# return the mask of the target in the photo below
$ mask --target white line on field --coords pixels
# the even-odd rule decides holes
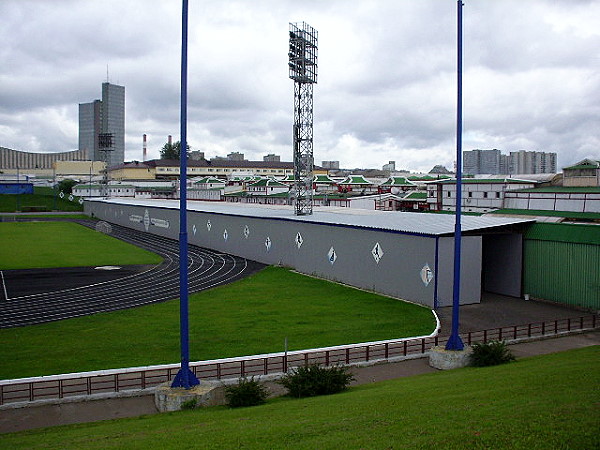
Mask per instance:
[[[8,297],[5,283],[4,276],[2,271],[0,271],[0,277],[2,280],[2,284],[5,300],[8,300]]]

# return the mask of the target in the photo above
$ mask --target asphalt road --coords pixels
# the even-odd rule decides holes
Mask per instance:
[[[9,328],[36,324],[103,312],[129,308],[168,300],[179,297],[179,245],[178,241],[134,230],[112,224],[111,236],[158,254],[163,258],[163,262],[155,266],[126,266],[118,268],[81,268],[1,271],[0,278],[0,328]],[[189,245],[188,270],[189,293],[196,292],[243,278],[261,269],[265,265],[238,257]],[[97,222],[89,220],[74,220],[83,225],[94,229]]]

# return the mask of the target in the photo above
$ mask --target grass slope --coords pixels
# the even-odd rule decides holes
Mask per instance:
[[[73,201],[68,200],[68,196],[62,199],[58,196],[58,192],[55,193],[51,188],[44,188],[34,187],[34,194],[4,194],[0,195],[0,212],[13,212],[22,211],[24,208],[33,206],[38,207],[42,207],[48,211],[83,211],[83,206],[78,202],[80,197],[75,197]]]
[[[262,406],[234,409],[219,407],[69,426],[0,435],[0,448],[108,449],[113,448],[245,448],[344,449],[441,448],[445,449],[488,448],[501,449],[600,448],[598,412],[600,373],[600,346],[520,360],[506,365],[484,368],[467,368],[400,379],[356,387],[342,394],[298,400],[292,399],[275,399]]]
[[[192,360],[199,360],[284,351],[284,338],[288,337],[290,350],[430,334],[434,329],[435,321],[429,309],[393,299],[301,275],[282,268],[270,267],[254,275],[234,283],[192,295],[189,303],[190,325],[190,355]],[[175,301],[28,327],[0,330],[0,379],[166,363],[179,362],[179,302]]]
[[[158,264],[162,259],[157,255],[75,223],[63,222],[7,222],[0,224],[0,270],[57,267],[95,266],[99,265]]]

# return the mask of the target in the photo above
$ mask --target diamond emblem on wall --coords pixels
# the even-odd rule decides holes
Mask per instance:
[[[210,232],[212,225],[210,220],[207,220],[207,225],[206,223],[207,229]]]
[[[248,225],[245,225],[243,232],[244,237],[247,239],[249,237],[250,231]]]
[[[146,232],[149,230],[150,222],[149,210],[145,209],[144,214],[143,221]]]
[[[379,243],[377,242],[373,248],[371,252],[374,259],[377,264],[378,264],[382,257],[384,253]]]
[[[299,231],[296,236],[295,241],[296,245],[299,250],[302,245],[303,241],[303,239],[301,235]]]
[[[272,245],[272,242],[269,236],[265,240],[265,245],[267,252],[269,252]]]
[[[223,238],[226,242],[228,239],[228,233],[226,228],[223,233]]]
[[[429,266],[427,262],[423,267],[420,272],[420,276],[425,286],[429,285],[433,278],[433,272]]]
[[[328,254],[328,259],[331,265],[333,265],[335,262],[337,258],[337,256],[334,247],[332,246],[329,251]]]

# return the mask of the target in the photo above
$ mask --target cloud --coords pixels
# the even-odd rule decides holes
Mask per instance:
[[[379,167],[393,159],[399,167],[426,171],[436,164],[451,166],[455,158],[456,72],[456,3],[433,0],[326,1],[208,1],[190,3],[188,95],[188,139],[193,148],[206,152],[208,157],[239,151],[256,160],[268,153],[281,153],[282,159],[291,160],[293,85],[287,74],[287,22],[304,20],[319,31],[319,79],[314,89],[315,160],[340,160],[343,167]],[[170,133],[178,140],[179,126],[180,3],[155,0],[138,1],[6,0],[0,4],[3,25],[0,29],[0,145],[16,149],[47,152],[76,149],[78,105],[101,97],[101,83],[107,78],[126,87],[126,158],[141,159],[141,134],[148,134],[150,156],[155,158]],[[501,0],[490,2],[464,1],[464,148],[557,151],[560,167],[587,157],[598,157],[600,110],[600,32],[594,18],[600,16],[599,1]]]

